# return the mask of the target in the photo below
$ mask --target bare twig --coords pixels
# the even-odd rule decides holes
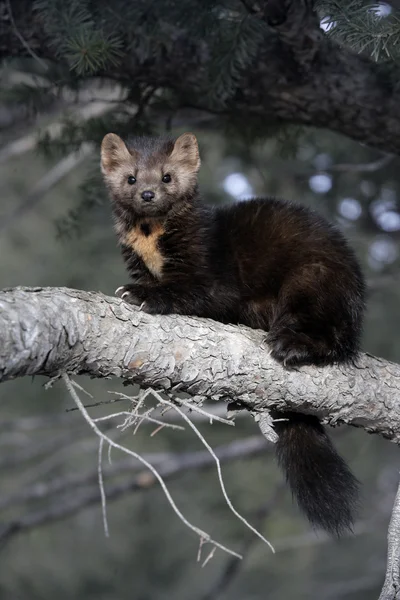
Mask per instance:
[[[143,403],[145,398],[149,395],[154,396],[161,405],[166,406],[174,410],[187,422],[189,426],[207,449],[215,461],[221,489],[228,506],[238,519],[242,521],[247,527],[274,551],[274,549],[270,542],[256,529],[234,508],[226,490],[222,475],[220,462],[216,454],[197,428],[190,419],[175,403],[165,399],[162,395],[152,388],[148,388],[139,394],[139,402]],[[127,415],[126,423],[122,426],[125,428],[134,425],[139,418],[139,423],[134,431],[135,434],[142,418],[149,418],[147,414],[139,414],[137,409],[131,413],[127,412],[121,413]],[[212,414],[207,415],[207,412],[194,404],[193,405],[180,398],[176,402],[188,407],[204,415],[208,416],[211,424],[214,417]],[[119,396],[134,402],[138,399],[131,397],[127,395],[119,392],[114,392]],[[227,424],[232,425],[235,423],[226,419],[218,418],[218,420]],[[163,425],[168,425],[163,423],[157,422]],[[106,419],[106,416],[101,419]]]
[[[207,592],[201,596],[201,600],[217,600],[227,589],[232,583],[239,573],[249,555],[251,550],[258,540],[254,536],[244,541],[242,545],[241,552],[244,560],[240,561],[234,557],[228,557],[225,564],[216,581],[212,584]],[[262,523],[272,509],[278,502],[285,487],[283,483],[277,486],[269,501],[256,512],[255,517],[258,527]]]
[[[14,32],[22,44],[30,55],[38,62],[42,68],[46,71],[48,70],[48,66],[45,61],[44,61],[36,54],[28,43],[21,34],[18,29],[15,22],[11,6],[10,0],[6,0],[6,4],[10,21]]]
[[[99,441],[98,460],[98,479],[101,497],[104,532],[106,537],[109,537],[109,530],[107,517],[106,494],[105,496],[104,486],[102,466],[102,454],[104,442],[104,438],[100,437]]]
[[[192,411],[196,412],[205,417],[210,422],[208,423],[212,424],[214,420],[230,426],[235,426],[234,421],[222,417],[218,415],[216,411],[208,410],[203,409],[193,403],[193,400],[189,402],[180,398],[174,397],[174,404],[176,403],[188,408]],[[159,394],[156,395],[159,397]]]
[[[242,521],[245,525],[249,529],[266,544],[268,545],[272,552],[275,552],[274,548],[270,542],[255,528],[234,508],[228,495],[225,486],[222,476],[221,466],[220,461],[216,454],[195,425],[194,425],[183,411],[170,401],[166,400],[153,389],[153,393],[160,403],[169,406],[179,413],[181,416],[188,424],[202,443],[210,453],[215,461],[217,467],[217,471],[221,489],[227,504],[230,509],[237,518]]]
[[[79,418],[78,424],[82,422],[78,415],[64,414],[55,414],[53,415],[43,414],[38,416],[24,417],[14,419],[4,420],[0,422],[0,432],[5,432],[9,433],[14,432],[32,432],[58,426],[76,424]],[[228,412],[226,403],[215,403],[207,406],[207,414],[203,414],[197,412],[191,411],[191,420],[197,422],[209,422],[211,414],[213,420],[217,420]],[[117,398],[111,400],[94,402],[90,404],[85,404],[85,408],[114,404],[118,402],[123,402],[125,398]],[[170,411],[162,414],[163,420],[167,422],[173,422],[180,418],[175,412]],[[235,419],[250,416],[246,410],[241,410],[235,417]],[[156,409],[153,414],[153,418],[161,416],[161,409]],[[75,407],[70,407],[64,412],[69,413],[79,410]],[[4,440],[3,435],[0,439],[0,443]]]
[[[183,523],[190,529],[196,533],[199,537],[204,539],[209,543],[217,547],[234,556],[241,558],[241,555],[214,540],[205,532],[190,523],[179,510],[174,501],[162,477],[156,469],[147,461],[141,456],[135,452],[117,443],[100,431],[89,415],[79,397],[74,387],[71,383],[70,377],[64,372],[62,377],[68,390],[79,409],[82,415],[97,436],[105,441],[112,446],[135,458],[144,464],[152,473],[159,483],[170,504],[174,511]]]
[[[191,398],[190,402],[175,396],[173,398],[174,403],[187,407],[190,411],[198,414],[201,418],[198,418],[192,415],[190,420],[207,421],[211,424],[215,421],[217,421],[227,425],[233,426],[235,425],[234,421],[222,417],[222,414],[226,414],[226,405],[219,405],[208,407],[207,410],[203,409],[196,404],[195,405],[196,397]],[[128,400],[132,402],[133,397],[121,392],[110,391],[109,393],[117,395],[119,400]],[[152,388],[143,392],[147,395],[153,393]],[[96,406],[104,402],[99,402],[89,406]],[[115,403],[118,400],[114,400]],[[245,414],[245,411],[241,411]]]
[[[77,389],[84,393],[84,394],[93,399],[93,395],[90,393],[83,387],[75,381],[73,380],[71,380],[72,385]]]
[[[109,400],[102,400],[94,402],[89,404],[85,404],[85,408],[91,408],[99,406],[104,405],[112,404],[118,402],[122,402],[125,398],[122,397]],[[67,408],[66,411],[68,413],[78,411],[78,407],[74,406],[73,407]],[[112,393],[114,392],[110,392],[108,393]]]
[[[164,422],[149,416],[146,414],[139,414],[138,417],[149,422],[157,424],[161,426],[166,427],[171,429],[184,430],[185,428],[179,425]],[[107,421],[111,419],[120,417],[125,416],[131,419],[132,417],[132,412],[126,411],[120,411],[122,412],[115,413],[108,415],[102,416],[104,417],[93,418],[93,422],[98,422]]]

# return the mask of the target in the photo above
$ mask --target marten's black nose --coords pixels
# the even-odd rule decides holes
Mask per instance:
[[[146,190],[148,191],[143,191],[141,195],[142,199],[146,201],[151,201],[155,196],[155,195],[153,191]]]

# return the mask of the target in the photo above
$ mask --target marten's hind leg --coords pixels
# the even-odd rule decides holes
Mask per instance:
[[[349,290],[339,289],[340,284],[332,278],[318,278],[318,273],[308,271],[308,281],[298,276],[296,281],[288,282],[279,297],[270,324],[267,340],[273,357],[288,366],[307,364],[327,364],[348,359],[353,356],[358,342],[358,335],[356,317],[352,305],[354,301]]]
[[[271,330],[268,332],[266,340],[271,350],[271,356],[286,366],[291,366],[305,364],[326,364],[335,361],[335,353],[332,347],[327,340],[332,337],[332,332],[324,330],[323,324],[315,325],[311,325],[300,316],[287,313],[282,315],[271,327]]]

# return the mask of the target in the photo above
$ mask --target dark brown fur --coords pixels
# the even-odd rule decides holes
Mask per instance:
[[[256,199],[216,209],[202,205],[197,188],[197,177],[200,161],[196,139],[192,134],[185,134],[176,140],[138,138],[127,144],[113,134],[107,134],[102,145],[102,171],[111,196],[117,233],[133,283],[124,286],[122,293],[128,302],[142,305],[142,309],[151,313],[182,313],[212,318],[223,322],[240,323],[267,331],[266,340],[274,358],[288,366],[307,364],[328,364],[348,361],[357,356],[364,308],[364,283],[356,258],[339,231],[311,210],[291,203],[270,198]],[[275,423],[279,438],[276,453],[300,505],[312,523],[336,533],[350,526],[357,493],[357,482],[332,446],[323,428],[314,417],[287,413],[288,420]],[[141,194],[149,189],[155,195],[150,202],[143,200]],[[172,177],[170,183],[162,183],[166,173]],[[129,186],[128,177],[133,175],[137,182]]]

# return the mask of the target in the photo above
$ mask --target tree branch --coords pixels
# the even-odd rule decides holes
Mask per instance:
[[[322,127],[340,132],[356,140],[395,154],[400,154],[400,89],[396,65],[378,64],[332,41],[320,28],[311,0],[261,0],[254,2],[245,2],[248,12],[247,18],[267,22],[272,33],[266,36],[259,54],[243,72],[238,83],[237,92],[224,109],[223,113],[239,122],[242,117],[248,121],[253,118],[264,123],[268,120]],[[119,66],[96,74],[127,84],[134,81],[162,90],[171,89],[174,95],[174,107],[178,109],[198,100],[200,90],[209,86],[209,70],[212,52],[207,50],[207,39],[196,45],[190,31],[179,30],[179,48],[166,51],[163,60],[147,60],[142,65],[140,56],[126,55]],[[54,60],[54,53],[44,33],[38,16],[34,13],[32,0],[16,0],[13,4],[14,25],[33,52],[41,58]],[[0,58],[29,55],[28,51],[15,34],[13,26],[4,24],[0,44]],[[205,104],[203,108],[211,111],[213,106]]]
[[[400,600],[400,484],[395,499],[395,500],[388,532],[388,552],[386,574],[384,585],[379,600]]]
[[[67,372],[102,377],[114,376],[169,392],[178,390],[213,400],[230,398],[260,417],[260,421],[266,418],[271,408],[309,413],[332,425],[344,423],[377,433],[398,443],[400,439],[400,366],[366,354],[361,355],[356,363],[348,366],[306,367],[289,371],[273,360],[265,347],[263,332],[197,318],[174,315],[152,316],[144,313],[118,299],[95,293],[62,288],[16,288],[0,292],[0,382],[20,376],[40,374],[56,378]],[[0,539],[4,541],[18,531],[62,518],[98,501],[99,491],[90,489],[37,513],[33,513],[9,524],[0,533]],[[398,502],[397,498],[389,532],[388,569],[381,600],[395,600],[398,596]],[[128,489],[142,488],[141,477],[127,483],[118,485],[107,491],[107,498],[116,497]]]
[[[271,408],[309,413],[332,425],[343,423],[363,428],[367,431],[377,433],[396,442],[400,442],[400,366],[367,354],[361,355],[357,363],[351,366],[307,367],[289,371],[272,359],[264,345],[264,332],[223,324],[204,319],[174,315],[152,316],[144,313],[118,299],[95,293],[62,288],[16,288],[0,292],[0,382],[22,376],[39,374],[53,377],[65,371],[97,377],[114,376],[169,392],[179,390],[210,399],[233,398],[251,411],[263,413]]]
[[[344,134],[356,140],[396,154],[400,153],[400,143],[394,139],[393,131],[400,135],[400,119],[396,107],[400,99],[400,90],[396,84],[398,77],[391,76],[388,69],[332,41],[320,28],[311,0],[262,0],[263,10],[260,15],[275,31],[277,36],[271,36],[256,63],[243,80],[234,103],[236,111],[241,106],[247,117],[258,114],[261,119],[270,115],[283,121],[327,128]]]

